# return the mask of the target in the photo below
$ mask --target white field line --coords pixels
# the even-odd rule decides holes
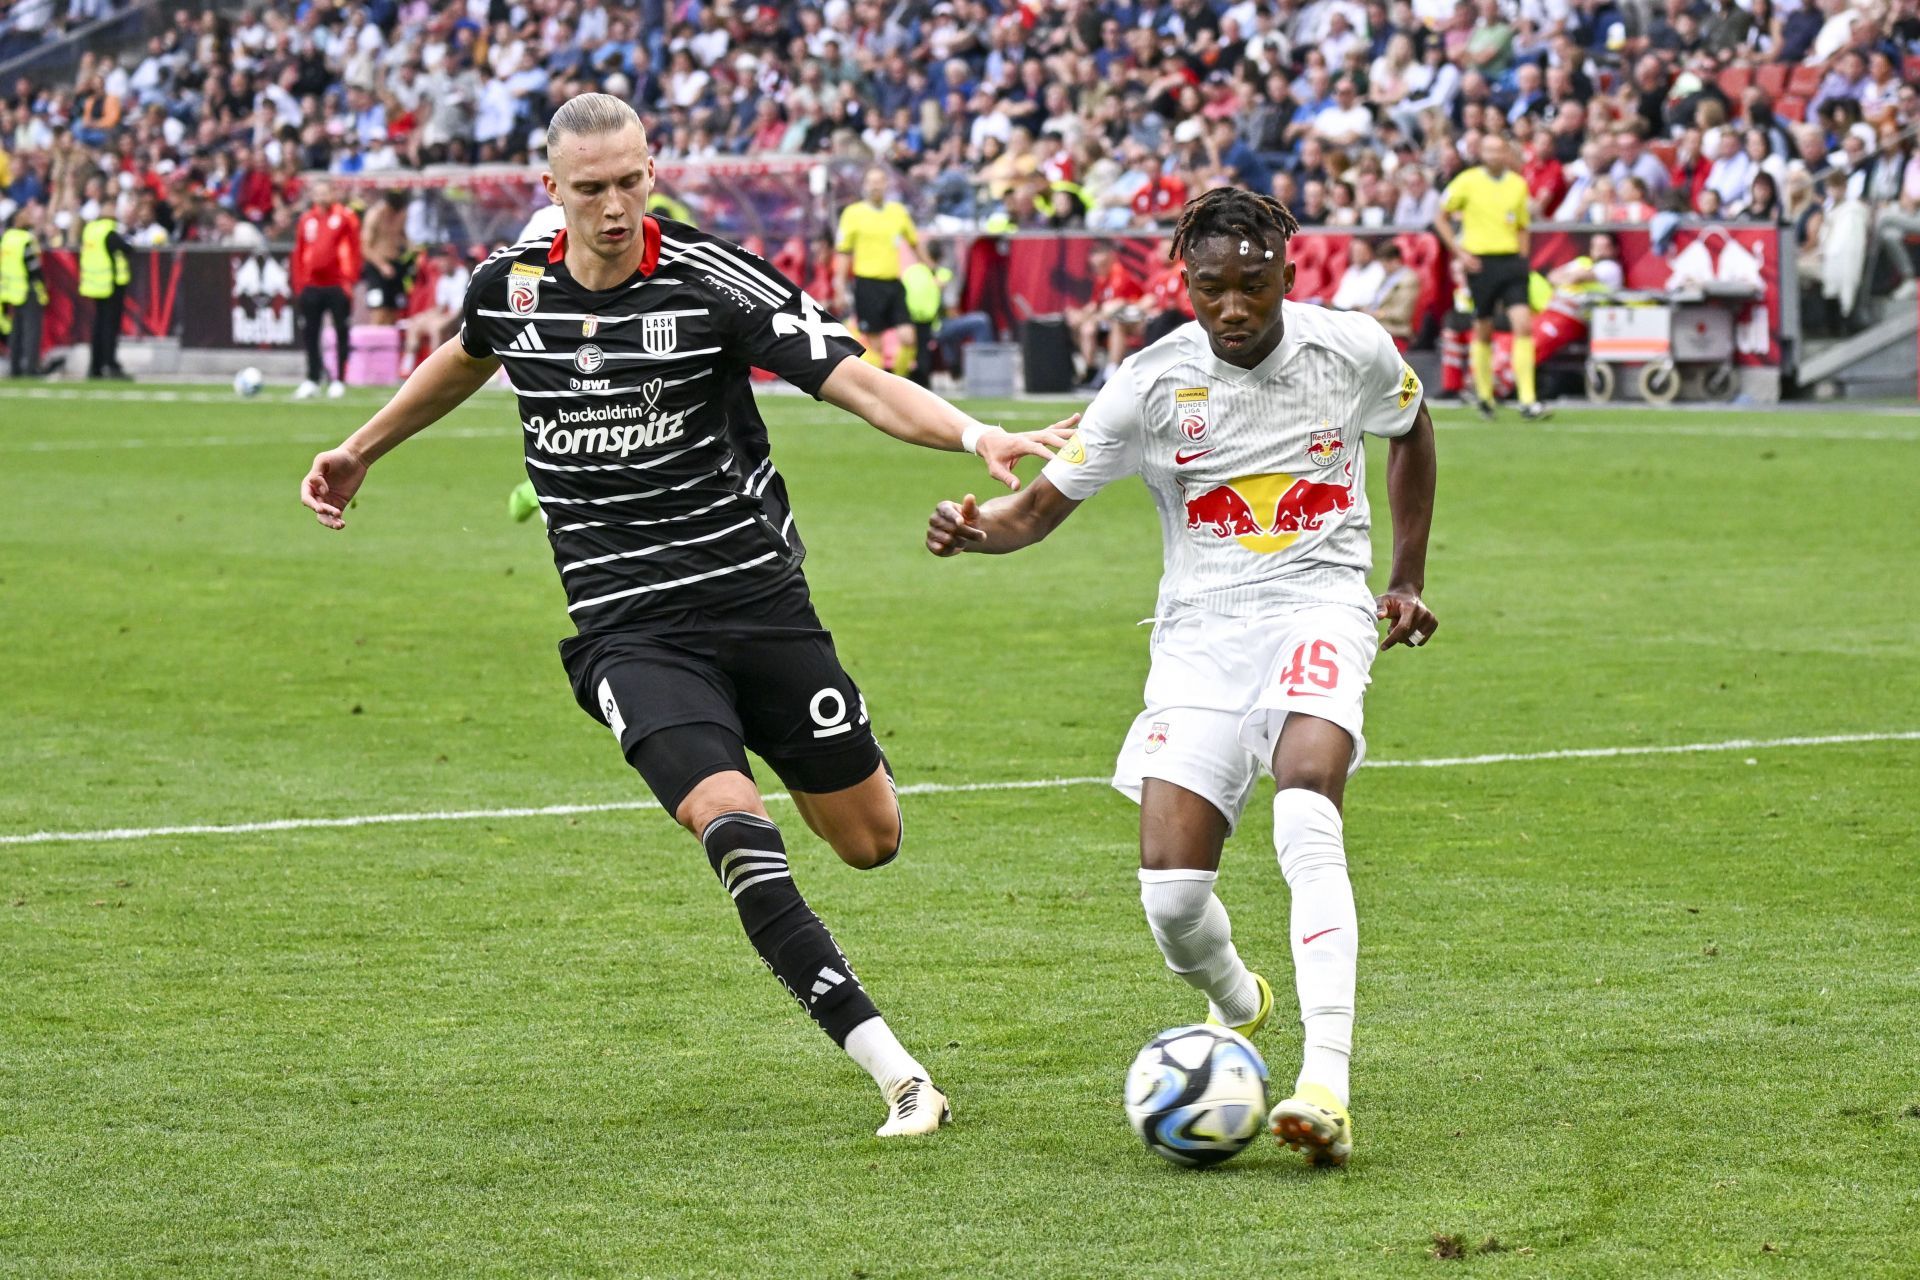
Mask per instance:
[[[157,448],[322,445],[338,443],[344,432],[337,430],[327,434],[289,434],[245,436],[193,436],[107,440],[53,440],[18,443],[0,443],[0,453],[106,452],[121,450]],[[512,439],[518,434],[504,422],[496,427],[433,427],[412,439],[420,441],[458,439]]]
[[[240,834],[417,823],[509,819],[655,810],[661,807],[653,800],[484,809],[392,813],[326,818],[295,818],[228,824],[203,824],[0,835],[0,845],[24,845],[63,842],[103,842],[177,836]],[[1867,743],[1920,741],[1920,730],[1722,741],[1662,746],[1627,746],[1400,760],[1366,760],[1364,768],[1440,768],[1537,761],[1602,759]],[[911,784],[898,789],[903,796],[1042,790],[1109,783],[1107,775],[954,784],[938,783]],[[770,793],[761,797],[769,803],[788,801],[786,793]]]

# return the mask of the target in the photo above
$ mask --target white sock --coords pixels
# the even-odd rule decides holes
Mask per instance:
[[[884,1094],[888,1093],[903,1080],[916,1077],[930,1081],[930,1074],[899,1042],[882,1017],[877,1015],[859,1024],[848,1033],[843,1047],[854,1061],[871,1075]]]
[[[1248,1023],[1258,1012],[1260,992],[1232,944],[1229,917],[1214,892],[1217,872],[1185,869],[1159,870],[1141,869],[1139,875],[1142,902],[1152,933],[1170,970],[1209,996],[1212,1015],[1227,1025]]]
[[[1274,836],[1280,866],[1291,892],[1291,941],[1305,1043],[1304,1063],[1296,1084],[1314,1082],[1331,1090],[1344,1106],[1348,1100],[1358,946],[1357,919],[1344,849],[1342,816],[1329,799],[1307,789],[1285,789],[1276,794]]]

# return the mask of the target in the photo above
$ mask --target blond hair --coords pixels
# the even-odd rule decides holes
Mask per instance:
[[[552,117],[546,132],[546,149],[549,156],[553,154],[562,138],[567,135],[586,135],[616,132],[631,124],[644,129],[636,112],[628,102],[609,94],[593,92],[578,95],[565,102]]]

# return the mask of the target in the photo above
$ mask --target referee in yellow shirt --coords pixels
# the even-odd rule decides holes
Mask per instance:
[[[1434,230],[1447,250],[1462,261],[1474,307],[1471,365],[1480,413],[1489,420],[1494,416],[1492,354],[1493,321],[1504,307],[1512,332],[1512,364],[1523,417],[1533,421],[1546,418],[1550,412],[1537,400],[1529,284],[1530,259],[1529,190],[1523,178],[1511,168],[1508,142],[1499,136],[1486,136],[1479,145],[1481,165],[1464,171],[1446,189]],[[1461,225],[1457,232],[1451,220],[1458,213]]]
[[[867,170],[863,178],[863,199],[847,206],[840,215],[835,260],[835,285],[838,292],[837,308],[843,315],[850,307],[862,336],[869,345],[866,359],[877,366],[883,363],[878,347],[889,334],[895,343],[892,369],[905,377],[915,365],[915,332],[902,282],[900,239],[917,248],[917,233],[910,214],[900,202],[887,200],[888,173],[878,165]]]

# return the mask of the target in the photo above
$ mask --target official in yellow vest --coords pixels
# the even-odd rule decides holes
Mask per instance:
[[[127,378],[118,363],[117,348],[124,311],[124,301],[131,278],[130,249],[114,218],[105,215],[86,222],[81,235],[78,294],[94,303],[88,378]]]
[[[41,265],[41,251],[37,236],[41,207],[34,202],[15,210],[0,237],[0,335],[7,339],[9,376],[16,378],[39,375],[43,315],[48,296]]]
[[[836,241],[835,282],[838,291],[837,308],[844,312],[849,300],[859,329],[869,342],[881,343],[890,336],[896,344],[892,370],[903,376],[911,370],[916,360],[915,332],[901,281],[903,266],[902,244],[910,249],[918,247],[918,235],[910,214],[902,204],[888,199],[888,171],[874,165],[863,176],[863,198],[841,210]],[[880,351],[870,348],[865,358],[871,363],[881,364]]]
[[[1523,177],[1511,167],[1511,152],[1505,139],[1489,134],[1480,143],[1481,164],[1462,172],[1447,188],[1433,229],[1445,248],[1463,263],[1475,311],[1471,357],[1478,408],[1486,419],[1495,416],[1492,339],[1495,316],[1506,314],[1512,330],[1512,367],[1524,418],[1542,420],[1551,412],[1536,399],[1532,309],[1529,296],[1530,223],[1528,187]],[[1451,219],[1458,213],[1462,224],[1456,232]]]

